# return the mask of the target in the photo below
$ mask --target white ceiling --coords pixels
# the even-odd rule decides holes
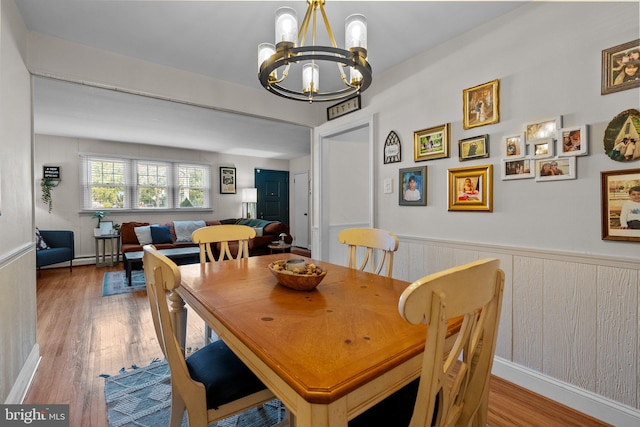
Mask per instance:
[[[274,41],[274,10],[284,5],[296,8],[300,21],[306,9],[306,1],[266,1],[38,0],[15,0],[28,30],[117,53],[251,87],[258,89],[256,52],[258,43]],[[289,159],[309,154],[309,130],[304,127],[105,90],[39,78],[36,83],[34,125],[38,133],[174,146],[236,154]],[[343,45],[344,18],[353,13],[363,13],[368,18],[368,56],[375,76],[393,66],[510,11],[524,3],[520,1],[468,1],[327,1],[325,8],[338,45]],[[319,44],[326,44],[323,27],[318,27]]]

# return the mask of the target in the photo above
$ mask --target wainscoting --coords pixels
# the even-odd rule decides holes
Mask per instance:
[[[616,426],[640,425],[640,303],[639,299],[640,277],[640,258],[626,259],[510,247],[443,241],[399,235],[400,243],[394,262],[394,278],[413,281],[425,275],[485,257],[499,258],[505,274],[505,291],[494,373],[520,385]],[[330,243],[331,262],[344,264],[346,256],[336,239]],[[347,228],[343,225],[330,232],[337,237],[338,229]],[[313,248],[319,247],[315,239]],[[319,235],[314,231],[314,239]]]

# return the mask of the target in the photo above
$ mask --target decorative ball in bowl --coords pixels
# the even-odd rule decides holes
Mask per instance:
[[[296,290],[311,291],[317,287],[326,275],[326,271],[318,267],[311,263],[306,263],[302,260],[292,259],[294,260],[281,260],[271,263],[268,267],[271,272],[276,278],[281,285]]]

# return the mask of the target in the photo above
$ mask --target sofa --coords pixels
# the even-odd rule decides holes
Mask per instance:
[[[280,239],[279,234],[286,233],[285,242],[291,243],[293,239],[289,232],[289,226],[278,221],[271,221],[256,219],[239,219],[233,218],[223,220],[193,221],[175,221],[159,224],[153,224],[146,222],[125,222],[120,226],[121,242],[121,251],[123,255],[128,252],[142,251],[142,247],[146,244],[152,244],[158,249],[168,249],[184,247],[194,247],[198,245],[191,240],[191,234],[195,229],[206,226],[214,226],[224,224],[236,224],[245,225],[256,228],[256,237],[249,241],[250,256],[267,254],[271,253],[267,245]]]
[[[38,270],[42,267],[69,261],[70,272],[72,269],[72,263],[75,256],[74,239],[74,235],[73,231],[67,230],[42,230],[36,229],[36,265]]]

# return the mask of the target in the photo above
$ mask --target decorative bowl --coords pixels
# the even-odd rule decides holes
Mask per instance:
[[[286,269],[286,260],[280,260],[269,264],[268,268],[281,285],[295,290],[310,291],[316,288],[324,278],[326,276],[326,272],[313,264],[305,264],[304,270],[298,269],[294,271],[290,271]]]

